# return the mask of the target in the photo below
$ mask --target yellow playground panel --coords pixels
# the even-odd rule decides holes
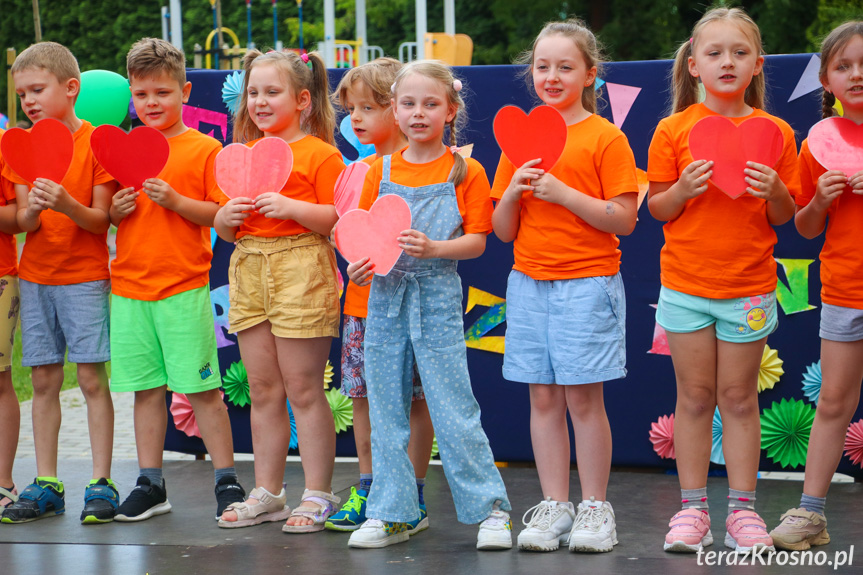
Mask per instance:
[[[429,59],[435,59],[440,60],[454,66],[466,66],[471,65],[473,49],[473,43],[471,38],[465,34],[426,33],[425,38],[425,57]]]

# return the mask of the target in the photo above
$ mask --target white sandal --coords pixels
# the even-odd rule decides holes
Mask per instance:
[[[229,521],[219,518],[218,526],[224,528],[238,528],[256,525],[266,522],[273,522],[286,520],[291,514],[291,509],[286,504],[286,494],[284,488],[275,496],[262,487],[257,487],[250,492],[249,497],[246,501],[230,504],[224,511],[234,511],[237,516],[237,521]],[[249,499],[255,499],[258,503],[248,503]]]
[[[299,525],[290,525],[286,524],[282,526],[282,531],[288,533],[307,533],[316,532],[324,530],[326,521],[338,508],[340,502],[340,498],[332,493],[306,489],[303,494],[301,505],[293,510],[290,517],[304,517],[312,520],[313,524]],[[309,506],[305,505],[307,501],[318,505]]]

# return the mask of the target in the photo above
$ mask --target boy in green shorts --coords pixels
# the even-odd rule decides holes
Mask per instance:
[[[159,175],[144,182],[143,193],[130,187],[116,192],[110,210],[111,221],[117,226],[117,256],[112,266],[111,344],[113,348],[111,390],[135,392],[134,423],[140,473],[135,487],[119,508],[116,521],[140,521],[171,510],[162,475],[162,455],[167,424],[165,400],[166,384],[175,393],[187,394],[215,470],[216,520],[230,503],[243,501],[245,496],[234,469],[232,433],[227,411],[219,391],[221,381],[208,283],[211,260],[210,231],[221,194],[214,180],[214,161],[222,145],[216,140],[184,125],[181,106],[188,100],[192,84],[186,81],[184,54],[164,40],[145,38],[132,45],[126,59],[133,104],[139,118],[147,125],[158,130],[169,140],[170,152],[168,163]]]

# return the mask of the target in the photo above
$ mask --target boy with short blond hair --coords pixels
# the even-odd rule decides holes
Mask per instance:
[[[75,115],[74,105],[80,89],[80,73],[75,57],[61,44],[46,42],[30,46],[19,55],[12,67],[12,76],[23,111],[34,124],[48,117],[61,121],[73,133],[74,151],[70,169],[60,183],[41,178],[29,183],[6,166],[2,174],[15,184],[18,226],[27,233],[19,268],[23,354],[22,365],[32,367],[33,396],[32,411],[38,477],[3,512],[2,523],[21,523],[65,512],[65,488],[57,476],[58,435],[61,417],[59,393],[63,380],[63,364],[68,346],[68,360],[77,364],[78,383],[86,400],[93,462],[93,478],[85,490],[85,506],[80,519],[84,524],[112,521],[119,498],[110,477],[114,415],[104,362],[110,359],[108,327],[108,296],[110,289],[106,235],[110,224],[108,212],[115,186],[111,177],[96,162],[89,144],[93,126]]]
[[[162,39],[144,38],[133,45],[126,56],[133,103],[139,118],[147,125],[158,130],[168,139],[170,153],[167,165],[157,177],[145,180],[143,193],[130,187],[116,192],[110,210],[111,221],[118,227],[116,258],[112,265],[112,391],[134,391],[135,432],[140,470],[137,485],[118,509],[117,521],[139,521],[171,510],[162,475],[162,457],[167,421],[165,401],[166,384],[175,393],[187,394],[215,469],[216,520],[230,503],[244,501],[245,493],[235,474],[230,420],[219,390],[221,382],[208,282],[211,261],[210,230],[222,196],[214,180],[214,161],[222,145],[216,140],[184,125],[182,118],[182,106],[188,100],[192,84],[185,79],[185,59],[181,51]]]

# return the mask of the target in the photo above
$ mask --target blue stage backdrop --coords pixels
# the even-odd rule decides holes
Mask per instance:
[[[675,380],[670,356],[663,352],[662,334],[655,324],[653,308],[659,293],[659,252],[663,242],[661,226],[642,204],[635,233],[621,239],[622,271],[627,293],[627,378],[605,384],[606,405],[614,438],[614,466],[673,467],[674,461],[658,457],[649,436],[652,423],[675,410]],[[804,376],[819,359],[820,345],[818,334],[820,302],[819,253],[823,240],[806,241],[798,235],[792,222],[779,227],[775,255],[779,262],[780,327],[767,341],[782,362],[778,382],[760,393],[760,406],[774,422],[772,431],[793,441],[799,435],[787,404],[774,409],[774,405],[794,399],[805,423],[816,407],[803,391]],[[645,171],[649,143],[658,120],[666,114],[670,98],[668,77],[671,61],[609,63],[601,73],[601,114],[620,125],[629,139],[639,168]],[[529,461],[533,459],[529,430],[529,403],[527,386],[506,381],[501,377],[502,354],[472,347],[467,352],[474,391],[482,408],[482,421],[498,461]],[[492,122],[497,109],[510,103],[527,110],[538,103],[513,66],[473,66],[455,70],[465,82],[470,123],[460,143],[474,143],[473,155],[484,165],[491,181],[500,153],[492,133]],[[820,86],[817,81],[818,58],[812,55],[768,56],[765,68],[769,86],[769,110],[789,122],[796,131],[799,145],[813,123],[820,119]],[[486,295],[464,316],[466,330],[477,324],[471,346],[491,347],[506,328],[501,314],[487,313],[495,298],[505,297],[506,277],[513,263],[512,248],[491,235],[484,256],[459,264],[468,306],[469,294]],[[227,71],[189,70],[193,90],[185,116],[190,125],[230,143],[230,120],[221,95]],[[235,337],[227,334],[227,268],[232,245],[216,240],[211,281],[214,314],[222,373],[240,359]],[[229,403],[236,450],[250,453],[249,407],[239,408]],[[203,442],[177,431],[171,422],[165,449],[203,453]],[[355,454],[351,430],[338,434],[337,449],[339,456]],[[762,449],[761,469],[780,469],[779,454]],[[340,384],[339,340],[334,340],[330,359],[335,369],[334,386]],[[355,159],[358,152],[341,136],[338,143],[348,161]],[[861,469],[843,457],[839,471],[861,474]],[[331,82],[334,87],[343,71],[331,70]],[[817,376],[807,378],[815,384],[820,383],[820,369]],[[804,451],[809,431],[803,430]],[[343,275],[346,263],[339,258]]]

